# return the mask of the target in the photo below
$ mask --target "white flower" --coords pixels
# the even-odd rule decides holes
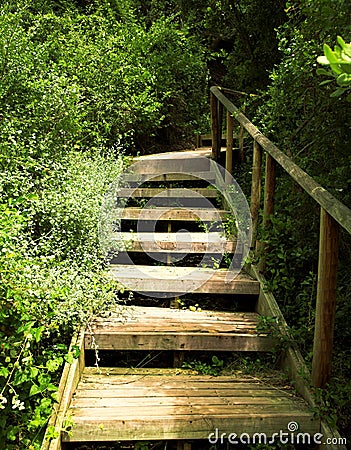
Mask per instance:
[[[0,395],[0,409],[5,409],[5,406],[7,402],[7,398],[5,397],[1,394]]]

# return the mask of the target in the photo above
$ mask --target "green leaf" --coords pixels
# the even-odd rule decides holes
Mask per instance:
[[[38,368],[36,367],[31,367],[30,370],[30,378],[33,379],[37,377],[39,372]]]
[[[61,357],[59,357],[52,360],[48,360],[46,363],[46,368],[47,368],[49,372],[54,372],[58,370],[61,365],[63,361],[63,358]]]
[[[351,76],[350,74],[342,73],[337,78],[337,83],[341,86],[346,86],[351,85]]]
[[[343,63],[340,63],[339,66],[342,71],[348,74],[351,74],[351,62],[347,63],[347,62]]]
[[[45,327],[44,326],[40,326],[42,327],[35,328],[31,330],[36,342],[38,343],[39,342],[43,331],[44,331]]]
[[[31,387],[29,394],[30,397],[35,395],[43,391],[41,389],[38,385],[35,384],[34,383]]]
[[[330,64],[333,63],[338,63],[339,61],[339,60],[333,51],[329,46],[328,44],[324,44],[323,48],[324,52],[325,55],[327,59]]]
[[[51,392],[56,392],[58,390],[57,386],[53,385],[55,384],[49,383],[47,387],[47,390]]]
[[[334,79],[329,79],[331,80],[324,80],[323,82],[319,83],[319,86],[323,86],[324,85],[329,84],[335,81]]]
[[[65,361],[69,364],[72,364],[74,360],[73,354],[71,352],[67,354],[64,357]]]
[[[27,200],[31,201],[35,201],[39,200],[39,196],[37,194],[31,193],[32,194],[28,194],[26,198],[27,198]]]
[[[10,425],[7,431],[7,438],[12,441],[15,441],[19,432],[20,431],[19,426],[14,426]]]
[[[28,381],[31,378],[29,378],[27,373],[23,371],[17,371],[14,376],[13,382],[12,382],[14,386],[17,386],[22,384]]]
[[[0,377],[5,377],[6,379],[9,373],[8,369],[5,367],[0,367]]]
[[[38,378],[38,383],[39,381],[40,387],[43,391],[44,390],[46,389],[51,380],[51,376],[48,374],[40,374]]]
[[[329,65],[330,63],[328,59],[327,60],[326,56],[320,56],[317,58],[317,62],[323,65]]]
[[[345,92],[345,88],[340,88],[336,90],[331,94],[330,93],[330,97],[339,97]]]
[[[346,45],[346,44],[342,37],[341,36],[337,36],[337,41],[341,48],[344,49]]]
[[[316,71],[317,75],[323,75],[330,76],[332,75],[331,72],[326,70],[322,68],[318,68]]]
[[[340,70],[340,66],[339,64],[331,63],[330,66],[333,72],[337,75],[341,74],[342,72],[341,68]]]

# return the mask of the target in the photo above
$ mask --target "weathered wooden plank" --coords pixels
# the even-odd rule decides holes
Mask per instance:
[[[254,140],[253,155],[252,183],[251,186],[251,200],[250,209],[252,220],[252,247],[255,247],[255,243],[257,234],[259,211],[260,208],[261,192],[262,162],[262,149],[260,145]]]
[[[160,331],[152,333],[143,331],[139,332],[134,331],[130,332],[112,332],[109,330],[94,335],[94,340],[100,349],[105,350],[166,350],[207,351],[249,351],[264,352],[271,351],[274,347],[272,340],[266,337],[245,334],[233,333],[220,334],[215,332],[206,334],[202,333],[190,334],[175,332],[168,332]],[[87,348],[93,348],[92,337],[86,336],[85,344]]]
[[[128,173],[123,175],[123,180],[130,182],[154,182],[183,181],[190,181],[203,180],[210,183],[215,181],[215,176],[212,172],[208,171],[195,171],[192,173],[171,173],[159,175],[145,174],[138,174]]]
[[[274,211],[274,202],[275,184],[276,164],[274,159],[271,155],[267,153],[266,158],[265,176],[264,197],[263,222],[263,229],[267,231],[271,224],[271,217]],[[262,243],[261,253],[260,270],[265,273],[266,265],[266,254],[269,250],[266,241]]]
[[[220,154],[221,142],[221,122],[218,109],[219,107],[219,103],[214,95],[210,92],[210,102],[211,124],[212,146],[212,157],[216,162],[219,158]]]
[[[100,349],[131,350],[203,350],[226,351],[270,351],[273,347],[273,341],[262,335],[258,336],[256,330],[259,320],[257,315],[251,314],[246,317],[242,314],[234,313],[218,314],[214,312],[200,311],[196,312],[162,308],[162,313],[156,313],[157,308],[139,308],[128,318],[116,315],[108,318],[97,318],[93,323],[90,331],[86,333],[85,340],[86,348],[92,348],[96,343]]]
[[[234,173],[233,172],[233,136],[234,120],[232,115],[228,110],[227,112],[227,126],[226,147],[226,161],[225,165],[226,171],[230,174]],[[226,184],[228,184],[230,179],[226,177]]]
[[[173,407],[174,406],[189,406],[199,409],[205,406],[204,411],[206,407],[233,406],[256,405],[270,405],[274,402],[278,405],[284,406],[292,403],[289,397],[276,396],[272,398],[265,396],[255,398],[251,396],[247,396],[229,398],[231,397],[227,396],[223,398],[216,396],[209,397],[177,396],[173,398],[165,397],[149,397],[147,402],[150,407],[163,406]],[[100,396],[88,397],[90,390],[86,396],[74,396],[71,406],[72,410],[75,408],[105,408],[109,407],[114,408],[120,408],[128,407],[139,408],[145,400],[144,396],[136,397],[136,396],[124,398],[116,397],[104,397],[104,391],[99,391]]]
[[[157,153],[157,157],[173,158],[176,157],[182,158],[184,154],[189,154],[189,156],[193,156],[193,155],[205,157],[210,158],[212,154],[212,148],[209,146],[205,146],[201,148],[180,150],[168,152]],[[146,160],[153,157],[156,157],[156,153],[151,155],[144,155],[138,156],[133,158],[133,162],[137,162]],[[223,152],[225,151],[225,147],[222,147],[221,150]]]
[[[62,374],[58,392],[59,394],[59,402],[53,409],[52,415],[49,420],[47,429],[52,426],[58,437],[50,440],[46,431],[41,448],[41,450],[61,450],[61,432],[67,411],[72,399],[72,397],[77,387],[84,369],[84,331],[80,330],[73,338],[70,347],[71,351],[76,345],[79,350],[79,357],[70,364],[66,363]]]
[[[200,415],[204,416],[208,415],[226,417],[230,417],[241,416],[248,412],[248,404],[237,404],[234,409],[232,404],[206,405],[197,405],[193,404],[189,405],[148,405],[148,398],[143,397],[137,409],[134,405],[126,405],[121,408],[121,405],[113,406],[103,403],[101,408],[88,406],[79,407],[71,406],[70,410],[75,421],[80,418],[86,420],[96,419],[97,413],[101,420],[123,418],[131,420],[138,420],[151,418],[163,418],[169,421],[179,416],[188,416],[188,421],[194,416]],[[291,402],[282,403],[278,402],[274,398],[274,402],[263,404],[252,404],[250,410],[251,416],[266,416],[273,413],[286,412],[294,413],[298,411],[296,405]]]
[[[292,417],[300,424],[300,429],[311,434],[319,431],[319,422],[300,399],[294,397],[291,390],[278,389],[259,381],[236,381],[231,376],[218,377],[189,375],[179,371],[180,375],[164,376],[164,369],[133,369],[133,375],[125,374],[124,369],[114,368],[104,368],[101,374],[98,368],[87,368],[85,372],[70,409],[75,424],[71,437],[64,433],[63,440],[69,442],[148,439],[153,440],[186,439],[206,439],[217,428],[222,432],[248,433],[265,432],[268,436],[280,430],[285,430]],[[163,375],[156,375],[161,370]]]
[[[172,318],[173,320],[206,322],[211,321],[218,323],[218,321],[226,323],[239,323],[241,322],[245,323],[258,322],[258,314],[254,312],[246,312],[201,310],[193,311],[189,309],[179,309],[152,307],[135,306],[135,305],[118,305],[108,312],[108,316],[104,317],[97,316],[93,319],[95,323],[108,320],[124,323],[126,321],[142,319],[143,323],[149,319],[153,321],[155,319],[159,320]]]
[[[217,198],[219,192],[215,189],[207,188],[193,188],[189,189],[183,188],[168,188],[170,189],[162,188],[122,188],[117,192],[117,196],[121,198],[133,197],[134,198],[151,198],[156,196],[159,198],[197,198],[198,196],[202,196],[206,198]]]
[[[142,292],[164,292],[177,294],[189,292],[200,293],[234,294],[259,295],[259,283],[245,275],[239,274],[235,279],[227,278],[228,270],[224,269],[211,269],[196,267],[182,267],[130,265],[112,265],[110,267],[110,273],[112,277],[126,287],[127,289]]]
[[[172,332],[195,333],[204,333],[208,332],[215,333],[236,333],[255,334],[256,330],[257,322],[245,322],[237,324],[232,322],[201,322],[181,321],[170,317],[168,320],[160,320],[156,318],[144,320],[140,322],[129,321],[119,325],[111,321],[95,322],[95,323],[92,329],[95,334],[102,330],[112,332],[126,332],[130,333],[137,332]],[[155,330],[155,324],[157,324],[157,330]]]
[[[120,232],[122,233],[111,233],[110,240],[118,244],[122,242],[127,251],[141,252],[188,253],[218,253],[222,254],[223,252],[234,253],[236,248],[236,240],[228,240],[219,232],[204,233],[138,233]]]
[[[251,435],[264,432],[270,436],[283,430],[287,431],[286,425],[291,421],[291,417],[302,425],[302,430],[312,435],[320,431],[317,419],[312,419],[309,413],[292,410],[286,411],[282,410],[280,414],[276,411],[264,414],[250,414],[247,407],[246,411],[229,418],[226,414],[213,416],[200,415],[161,417],[152,418],[130,419],[115,419],[110,417],[106,419],[97,417],[85,420],[81,417],[75,416],[75,427],[72,432],[72,436],[64,435],[63,440],[67,442],[135,440],[162,440],[185,439],[206,439],[217,429],[220,433],[232,434],[234,429],[239,436],[242,432]]]
[[[148,388],[151,386],[157,386],[157,390],[149,394],[156,396],[158,391],[163,395],[166,391],[174,389],[186,389],[182,395],[190,395],[186,393],[191,391],[193,396],[200,392],[202,397],[205,394],[218,396],[218,391],[224,389],[230,391],[232,395],[251,395],[255,394],[260,395],[286,394],[286,386],[283,390],[260,379],[247,376],[223,375],[219,376],[209,375],[200,375],[195,371],[180,369],[153,369],[149,368],[141,369],[137,368],[91,367],[86,367],[81,382],[80,389],[86,390],[91,388],[88,383],[93,383],[94,386],[99,385],[99,389],[132,389],[132,390]],[[166,372],[170,370],[170,374]]]
[[[207,158],[199,156],[191,152],[183,152],[178,154],[154,155],[144,159],[138,163],[134,164],[128,169],[130,173],[139,174],[151,174],[160,175],[166,173],[192,173],[209,171],[210,166],[210,162]]]
[[[200,149],[187,149],[174,151],[164,152],[147,155],[142,155],[133,157],[133,162],[143,162],[164,160],[169,160],[173,161],[176,160],[193,159],[197,157],[207,157],[209,156],[206,151],[207,150],[202,148]]]
[[[174,389],[183,390],[183,395],[197,395],[198,392],[202,391],[201,396],[207,395],[213,395],[218,396],[218,391],[224,389],[228,390],[235,396],[271,395],[281,395],[285,396],[295,392],[292,387],[284,388],[281,385],[275,386],[269,383],[263,378],[249,376],[223,375],[219,376],[209,375],[199,375],[194,371],[185,369],[143,368],[98,367],[85,367],[77,393],[88,390],[89,383],[97,384],[101,383],[99,389],[131,389],[155,387],[155,391],[149,392],[150,396],[157,395],[167,395],[166,391]],[[294,394],[295,399],[303,403],[302,399]]]
[[[337,273],[338,261],[339,224],[321,207],[320,228],[319,253],[317,292],[315,327],[312,368],[312,382],[315,388],[324,388],[330,377],[331,370],[334,330],[334,325],[336,306]]]
[[[196,375],[198,377],[197,373],[190,369],[166,367],[168,368],[132,367],[99,367],[98,369],[94,366],[87,366],[84,370],[84,378],[91,375],[95,376],[100,375],[102,376],[107,375],[123,376],[124,381],[128,382],[128,376],[136,377],[135,375],[139,376],[141,375],[158,376],[163,378],[171,376],[172,377],[177,376],[177,379],[183,377],[187,378],[192,375]],[[244,378],[242,377],[247,383],[248,377]],[[233,381],[233,376],[229,378]],[[237,378],[234,379],[238,382]],[[221,379],[224,377],[222,375]]]
[[[156,221],[154,220],[173,221],[197,221],[199,220],[205,222],[219,222],[227,217],[229,213],[228,211],[205,208],[186,207],[183,208],[167,207],[141,208],[137,207],[128,207],[126,208],[114,208],[112,217],[119,219],[121,218],[127,220],[149,220]]]
[[[91,400],[95,398],[105,398],[107,402],[111,398],[120,398],[122,403],[126,399],[155,399],[151,401],[159,399],[165,399],[170,397],[175,398],[190,398],[195,402],[197,397],[203,397],[208,399],[208,404],[210,404],[219,396],[225,398],[229,402],[234,400],[240,402],[241,397],[246,398],[252,396],[258,403],[262,403],[261,399],[271,399],[282,396],[279,390],[255,389],[250,390],[243,387],[241,391],[228,388],[209,388],[205,389],[199,385],[189,393],[187,384],[181,384],[177,387],[168,387],[161,391],[153,392],[154,385],[150,383],[146,383],[145,387],[134,386],[135,380],[129,380],[130,385],[128,389],[124,388],[126,382],[121,379],[119,388],[113,388],[109,383],[97,383],[87,380],[85,386],[75,394],[75,398],[87,398]],[[289,393],[289,398],[294,396]]]
[[[156,332],[160,331],[165,332],[180,332],[187,333],[206,332],[231,333],[235,332],[240,333],[256,333],[257,321],[235,323],[222,321],[217,323],[213,321],[206,322],[192,321],[189,320],[183,321],[170,316],[169,319],[162,319],[154,318],[142,319],[142,323],[132,320],[117,324],[112,321],[105,321],[95,322],[93,328],[92,327],[94,333],[102,329],[110,331],[143,332]],[[155,330],[155,324],[157,324],[157,330]]]

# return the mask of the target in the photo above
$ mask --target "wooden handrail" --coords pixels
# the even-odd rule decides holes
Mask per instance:
[[[347,231],[351,235],[351,210],[338,200],[297,165],[273,143],[257,129],[241,111],[222,93],[219,87],[211,87],[211,92],[246,130],[261,146],[267,153],[271,155],[274,159],[299,185]]]
[[[213,86],[211,90],[213,157],[218,160],[220,154],[219,137],[222,128],[220,112],[224,106],[227,112],[227,116],[231,115],[252,137],[254,142],[252,180],[251,193],[251,211],[253,226],[253,238],[252,247],[257,247],[259,243],[255,242],[258,224],[258,218],[261,198],[262,157],[263,149],[266,153],[266,162],[264,196],[263,227],[267,229],[270,225],[270,218],[274,210],[275,174],[275,167],[277,162],[300,187],[320,205],[321,211],[318,268],[317,295],[314,340],[313,346],[312,382],[315,387],[324,388],[330,377],[331,369],[336,300],[339,231],[340,225],[351,235],[351,210],[337,199],[305,172],[255,127],[245,115],[222,93],[231,91]],[[264,271],[265,267],[265,247],[264,242],[261,246],[263,254],[259,268]],[[227,158],[228,162],[232,158]],[[229,149],[233,146],[229,145]]]

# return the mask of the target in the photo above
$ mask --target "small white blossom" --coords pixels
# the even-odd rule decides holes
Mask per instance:
[[[7,402],[7,398],[5,397],[1,394],[0,397],[0,409],[5,409],[5,406]]]

